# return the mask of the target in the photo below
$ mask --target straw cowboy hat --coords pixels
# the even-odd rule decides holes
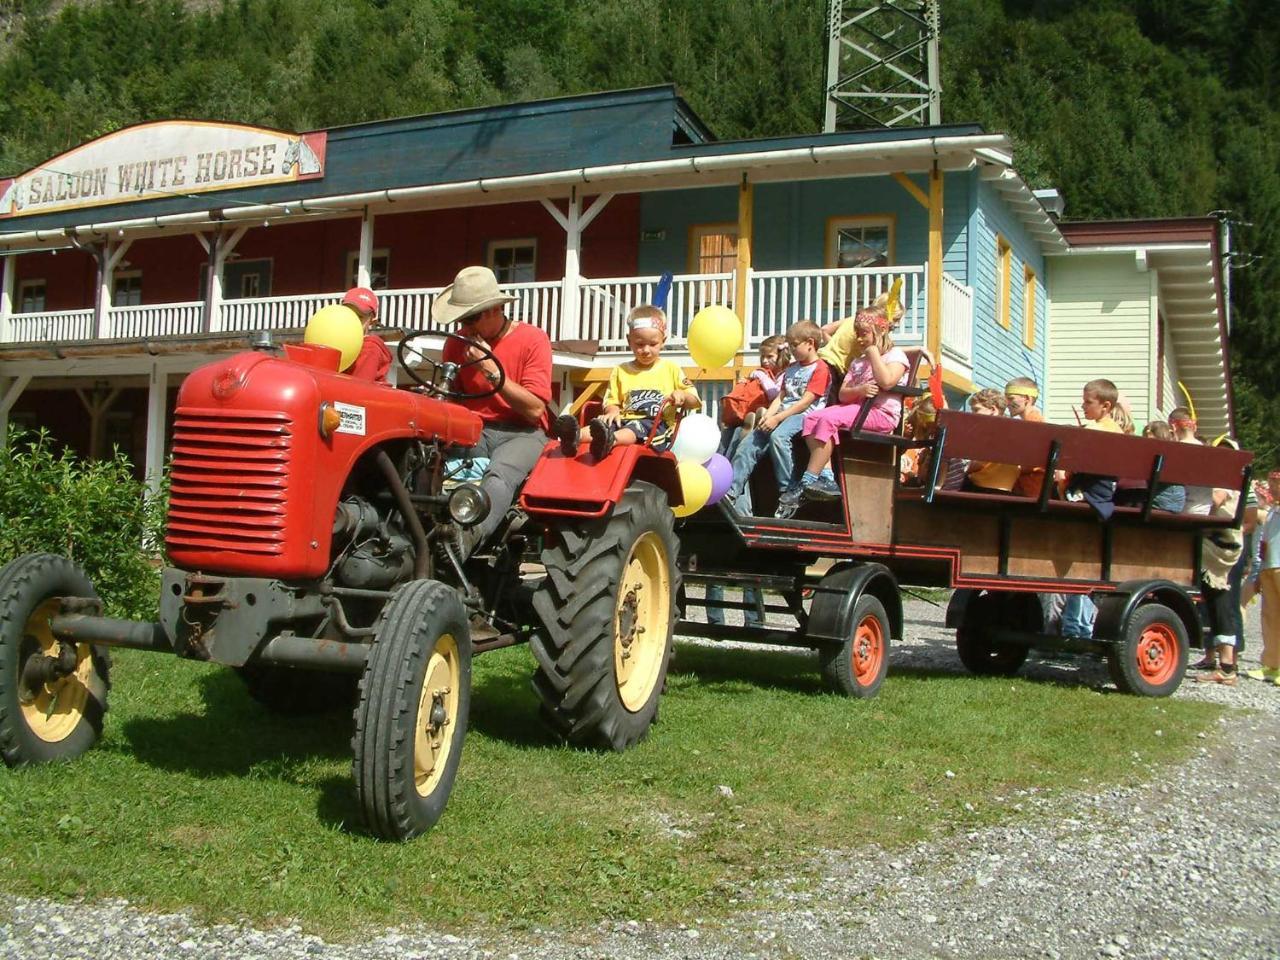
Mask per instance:
[[[432,304],[431,315],[433,323],[440,325],[456,322],[483,312],[492,307],[516,301],[517,297],[501,293],[493,270],[483,266],[464,267],[457,275],[454,283],[443,289]]]

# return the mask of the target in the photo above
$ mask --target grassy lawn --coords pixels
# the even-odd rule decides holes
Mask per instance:
[[[349,716],[290,721],[269,716],[248,699],[230,671],[154,655],[120,654],[104,743],[73,765],[0,772],[0,888],[27,895],[121,897],[162,908],[190,906],[207,918],[299,918],[309,929],[333,935],[367,924],[570,924],[604,917],[654,919],[722,913],[751,880],[794,874],[817,849],[902,844],[945,829],[965,828],[1008,815],[1014,789],[1128,780],[1150,763],[1184,756],[1217,713],[1205,704],[1140,699],[1042,683],[898,672],[872,701],[854,701],[823,693],[810,658],[680,646],[659,724],[650,739],[624,756],[587,753],[550,744],[537,723],[527,650],[490,653],[477,660],[471,725],[457,785],[444,819],[431,835],[404,846],[377,842],[361,832],[349,782]]]

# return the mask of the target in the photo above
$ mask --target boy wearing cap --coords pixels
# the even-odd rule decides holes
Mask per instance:
[[[359,355],[347,373],[352,376],[379,382],[386,382],[392,361],[392,354],[381,337],[371,333],[372,327],[376,324],[378,308],[378,298],[371,289],[364,287],[353,287],[347,291],[341,302],[355,311],[360,318],[365,335]]]
[[[602,414],[580,430],[573,414],[564,414],[557,419],[553,432],[560,439],[562,452],[568,457],[576,456],[579,442],[589,441],[591,454],[598,459],[604,458],[615,445],[630,445],[648,440],[660,409],[667,400],[673,408],[697,409],[702,405],[683,369],[672,360],[660,356],[666,337],[666,316],[660,308],[648,304],[635,307],[627,318],[627,340],[634,359],[613,369],[604,398]],[[652,447],[662,451],[670,445],[675,421],[674,410],[668,410],[653,436]]]
[[[440,327],[457,322],[461,339],[447,338],[442,351],[442,361],[461,365],[451,386],[461,393],[489,393],[481,397],[453,401],[474,411],[484,422],[480,441],[470,449],[474,457],[489,457],[489,465],[480,483],[490,501],[491,511],[478,525],[462,532],[462,550],[464,557],[496,531],[519,489],[537,461],[545,444],[548,423],[547,404],[551,399],[552,350],[547,334],[537,327],[508,319],[503,307],[517,298],[500,292],[494,271],[480,265],[461,269],[453,283],[438,294],[430,309],[433,323]]]

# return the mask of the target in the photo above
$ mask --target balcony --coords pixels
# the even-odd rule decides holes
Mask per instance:
[[[99,325],[93,309],[13,314],[0,328],[0,343],[159,339],[207,333],[243,334],[262,329],[299,330],[316,310],[338,300],[340,291],[293,296],[234,299],[221,302],[212,323],[205,324],[203,301],[108,308]],[[807,318],[823,324],[847,316],[888,289],[895,278],[902,276],[904,315],[893,336],[903,346],[927,342],[926,269],[922,264],[880,268],[752,271],[748,278],[746,348],[752,352],[767,336],[783,334],[794,321]],[[517,298],[508,311],[514,317],[546,330],[552,341],[595,341],[603,358],[626,354],[625,319],[632,307],[653,300],[660,276],[580,279],[572,292],[561,280],[506,284],[503,289]],[[717,302],[734,306],[735,280],[733,273],[676,275],[668,298],[669,342],[676,352],[684,348],[690,323],[700,307]],[[942,349],[949,366],[966,373],[972,365],[973,290],[944,273],[942,288]],[[430,329],[430,308],[441,287],[379,291],[382,324],[399,329]]]

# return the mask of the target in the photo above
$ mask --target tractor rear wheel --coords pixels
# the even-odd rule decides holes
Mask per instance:
[[[0,754],[8,766],[72,759],[91,748],[101,735],[109,687],[109,659],[105,650],[86,644],[64,645],[51,634],[50,620],[59,613],[61,597],[97,597],[92,583],[77,565],[61,556],[30,553],[0,568]],[[67,659],[66,666],[54,667],[59,659]]]
[[[541,554],[547,574],[533,604],[543,627],[530,642],[537,666],[532,685],[544,704],[542,714],[555,732],[570,742],[620,751],[641,741],[656,718],[670,657],[679,578],[673,516],[663,492],[651,483],[638,482],[631,484],[608,517],[561,528]]]
[[[419,580],[405,584],[384,608],[360,684],[353,741],[353,772],[358,800],[370,830],[386,840],[407,840],[434,826],[444,810],[456,775],[466,731],[470,696],[471,648],[467,615],[454,590],[436,581]]]

